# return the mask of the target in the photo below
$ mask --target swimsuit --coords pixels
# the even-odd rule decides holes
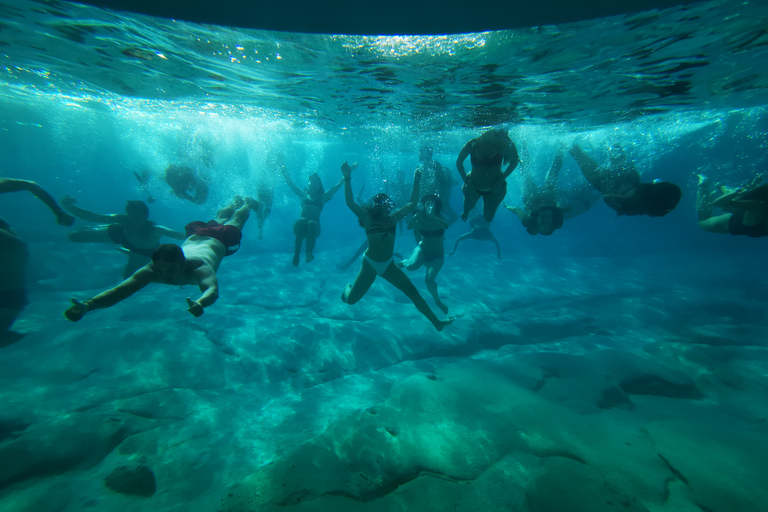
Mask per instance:
[[[383,233],[386,235],[391,234],[395,235],[397,228],[396,224],[392,223],[389,227],[385,227],[381,225],[374,225],[366,231],[367,235]]]
[[[501,152],[497,152],[496,155],[490,158],[481,159],[473,154],[470,154],[470,160],[474,169],[474,167],[479,165],[488,167],[492,166],[501,165],[503,158]]]
[[[302,206],[310,206],[308,205],[314,206],[322,210],[324,205],[324,202],[322,197],[313,200],[308,197],[310,196],[306,196],[306,198],[302,200]]]
[[[732,214],[728,224],[728,232],[733,235],[745,235],[751,237],[761,237],[768,236],[768,228],[765,224],[765,222],[751,226],[745,226],[743,223],[745,212],[740,212]]]
[[[230,225],[222,225],[214,220],[205,223],[201,221],[195,221],[190,223],[185,226],[186,236],[189,237],[193,235],[206,236],[218,240],[225,246],[226,250],[225,257],[234,254],[240,247],[242,232],[237,227]]]
[[[109,237],[112,242],[129,250],[132,252],[151,258],[154,251],[154,249],[144,249],[136,247],[129,242],[125,233],[125,227],[120,224],[110,224],[107,228],[107,232]]]
[[[391,257],[387,260],[383,262],[376,261],[372,259],[366,255],[363,255],[364,260],[368,262],[372,266],[376,273],[376,274],[380,276],[384,274],[389,267],[389,266],[393,264],[393,258]]]
[[[421,235],[424,237],[443,237],[444,235],[445,230],[443,229],[440,229],[432,231],[420,230]]]

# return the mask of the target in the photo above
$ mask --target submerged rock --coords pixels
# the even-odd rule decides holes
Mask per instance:
[[[121,494],[148,497],[152,496],[156,490],[156,485],[154,473],[146,466],[136,466],[138,467],[121,466],[115,469],[104,479],[104,483],[107,488],[113,491]]]

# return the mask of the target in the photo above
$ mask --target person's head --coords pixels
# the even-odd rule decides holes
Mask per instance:
[[[149,210],[147,205],[143,201],[133,200],[128,200],[125,209],[127,216],[133,221],[144,221],[148,219],[149,215]]]
[[[608,157],[611,165],[614,166],[624,163],[627,159],[626,155],[623,149],[618,143],[612,145],[609,149],[608,153]]]
[[[674,183],[663,181],[654,181],[656,182],[640,185],[645,187],[643,196],[644,206],[644,213],[653,217],[660,217],[664,216],[673,210],[678,204],[681,198],[682,194],[680,187]]]
[[[368,214],[374,219],[381,219],[389,216],[395,208],[394,202],[386,193],[378,193],[373,198],[368,208]]]
[[[475,151],[480,156],[489,158],[495,156],[500,150],[502,141],[508,138],[507,132],[502,129],[490,129],[483,133],[477,140],[475,144]]]
[[[556,230],[562,227],[564,220],[563,210],[555,206],[545,207],[540,209],[531,216],[534,224],[530,227],[532,232],[547,236],[552,234]]]
[[[425,212],[438,216],[441,214],[442,202],[438,194],[430,194],[423,196],[420,202],[424,207]]]
[[[173,282],[176,277],[180,277],[184,271],[184,264],[186,260],[181,247],[175,244],[163,244],[156,248],[152,255],[152,262],[149,266],[160,282],[167,283]]]
[[[324,192],[324,190],[320,176],[316,173],[314,173],[309,176],[307,184],[307,190],[309,194],[314,197],[321,196]]]
[[[433,155],[433,151],[432,147],[428,146],[421,146],[419,153],[419,161],[422,163],[428,163],[432,161]]]

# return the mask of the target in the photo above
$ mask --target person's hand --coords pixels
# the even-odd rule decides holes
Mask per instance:
[[[187,297],[186,300],[189,307],[187,311],[191,313],[193,316],[198,317],[202,316],[204,312],[203,306],[198,302],[193,300],[189,297]]]
[[[79,321],[90,309],[87,301],[84,303],[73,297],[71,300],[72,304],[64,313],[64,314],[68,320],[75,322]]]
[[[346,161],[342,164],[341,168],[342,174],[344,179],[349,179],[351,176],[352,171],[358,167],[358,163],[354,163],[351,165]]]
[[[421,169],[417,167],[414,172],[414,177],[419,180],[421,179],[423,173],[422,173]]]
[[[76,203],[77,201],[76,199],[69,196],[70,195],[66,195],[61,199],[60,203],[65,207],[69,207]]]

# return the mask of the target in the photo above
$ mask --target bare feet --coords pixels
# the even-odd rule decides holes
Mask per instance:
[[[233,208],[236,210],[242,207],[245,203],[244,199],[240,195],[236,195],[233,197],[232,204]]]
[[[258,214],[261,210],[262,207],[260,202],[248,196],[247,195],[244,199],[245,204],[247,204],[251,210],[252,210]]]
[[[446,305],[441,301],[436,299],[435,301],[437,305],[441,310],[444,314],[447,314],[449,310],[448,306]]]
[[[438,331],[442,331],[446,326],[452,323],[455,319],[455,317],[450,317],[446,320],[442,321],[438,321],[435,325],[435,326]]]
[[[305,260],[307,264],[314,260],[314,257],[312,253],[308,253],[307,252]]]
[[[294,256],[294,257],[292,262],[294,266],[298,267],[299,265],[300,260],[300,256],[298,252]]]

